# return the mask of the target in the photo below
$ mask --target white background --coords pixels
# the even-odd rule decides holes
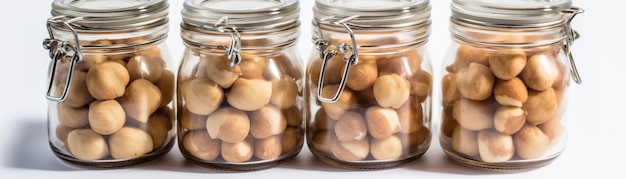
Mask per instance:
[[[0,172],[3,177],[34,177],[111,178],[120,176],[126,178],[178,178],[182,177],[195,178],[247,178],[251,177],[270,178],[302,177],[307,178],[335,177],[366,178],[392,177],[397,178],[501,178],[505,177],[518,178],[550,177],[569,178],[623,178],[623,163],[626,159],[626,142],[624,132],[626,128],[626,100],[625,75],[626,27],[624,20],[625,1],[574,1],[575,5],[585,9],[586,13],[579,15],[574,21],[574,27],[582,36],[573,46],[574,55],[584,82],[580,85],[572,85],[568,113],[570,130],[567,148],[558,159],[546,167],[519,173],[495,173],[467,168],[450,161],[442,152],[436,137],[427,153],[417,161],[399,168],[376,171],[353,171],[334,168],[315,160],[306,147],[295,160],[282,164],[275,168],[255,172],[235,173],[219,173],[193,165],[184,160],[176,147],[161,160],[145,166],[112,170],[89,170],[77,168],[63,164],[51,152],[47,140],[45,87],[47,67],[49,59],[41,44],[42,40],[47,37],[45,22],[50,15],[50,0],[16,0],[1,2],[0,17],[2,27],[0,49],[2,53],[0,67],[0,96]],[[432,0],[432,10],[433,30],[428,45],[431,55],[436,79],[440,79],[440,65],[449,43],[448,22],[450,0]],[[182,54],[183,46],[179,37],[180,12],[183,0],[170,0],[170,34],[168,42],[173,59],[178,63]],[[311,0],[302,0],[301,5],[302,31],[298,46],[304,60],[309,56],[311,45],[310,40]],[[435,129],[440,117],[439,112],[434,110]],[[439,87],[435,86],[434,101],[438,101]]]

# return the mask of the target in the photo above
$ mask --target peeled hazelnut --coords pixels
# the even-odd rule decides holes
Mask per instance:
[[[524,68],[526,64],[526,55],[523,50],[517,49],[510,49],[508,50],[504,50],[498,51],[494,53],[489,56],[489,65],[494,75],[500,79],[505,80],[509,80],[516,77],[521,73]]]
[[[447,67],[446,68],[447,72],[455,73],[460,71],[465,68],[472,63],[478,63],[484,65],[489,65],[489,55],[490,54],[485,51],[483,51],[478,48],[468,45],[463,44],[457,49],[456,58],[454,62],[454,63]]]
[[[365,159],[369,154],[369,142],[367,138],[361,140],[351,141],[345,141],[343,142],[336,140],[333,141],[330,147],[332,153],[337,159],[345,161],[359,161]]]
[[[179,121],[180,125],[185,129],[192,130],[206,129],[206,122],[208,115],[200,115],[193,113],[188,110],[184,110],[182,113],[180,119],[179,117]]]
[[[196,79],[189,80],[182,82],[180,89],[180,93],[182,96],[185,103],[186,108],[191,112],[201,115],[208,115],[217,109],[222,102],[224,95],[223,89],[213,82],[206,78],[194,78]]]
[[[481,159],[486,162],[494,163],[503,162],[508,160],[512,158],[515,153],[516,149],[513,143],[513,138],[509,135],[507,135],[494,131],[485,130],[478,132],[478,148]]]
[[[112,134],[116,132],[123,127],[126,121],[126,115],[123,108],[117,101],[113,100],[107,100],[105,101],[96,101],[91,103],[89,107],[89,123],[92,129],[96,132],[103,135],[108,135]]]
[[[425,152],[428,148],[430,146],[431,132],[427,127],[421,126],[420,129],[415,132],[408,134],[398,134],[397,136],[400,138],[405,154],[411,154],[417,152]]]
[[[201,78],[207,78],[207,71],[210,59],[208,58],[199,58],[197,63],[193,68],[191,74],[192,77]],[[193,56],[197,56],[199,55],[195,55]]]
[[[280,55],[268,57],[267,64],[264,73],[265,78],[268,79],[278,78],[284,74],[289,75],[297,81],[303,77],[304,73],[302,70],[302,66],[301,61],[292,57],[288,54],[280,54]]]
[[[150,57],[155,57],[162,58],[162,56],[160,48],[156,46],[152,45],[149,46],[141,50],[136,53],[138,55]],[[145,39],[142,41],[146,41],[150,39]],[[148,38],[151,38],[147,36],[145,36]]]
[[[420,103],[418,103],[417,99],[413,97],[410,97],[405,104],[396,110],[400,124],[401,128],[400,132],[407,134],[415,132],[422,127],[423,119],[423,111],[422,107]]]
[[[262,57],[249,55],[242,55],[242,60],[238,65],[241,71],[241,78],[252,79],[264,79],[264,69],[266,65],[266,59]]]
[[[120,99],[120,103],[124,109],[126,115],[136,120],[144,123],[147,122],[149,117],[153,113],[157,110],[161,103],[161,93],[158,87],[149,81],[144,79],[137,79],[129,84],[125,91],[124,96]]]
[[[129,73],[131,81],[138,79],[145,79],[153,83],[157,82],[161,77],[162,73],[165,68],[165,62],[159,57],[137,56],[133,56],[135,57],[130,58],[126,65],[126,67]]]
[[[287,125],[291,127],[301,127],[303,122],[303,118],[301,109],[297,106],[293,106],[289,108],[284,110],[283,111],[283,117],[284,115],[287,121]]]
[[[443,77],[442,82],[442,100],[444,105],[447,106],[453,106],[456,101],[460,99],[461,95],[456,81],[456,73],[448,73]]]
[[[287,127],[284,132],[280,135],[280,141],[282,154],[289,153],[297,149],[295,148],[300,146],[297,145],[302,144],[298,142],[301,141],[301,136],[304,136],[304,134],[300,132],[299,133],[299,128],[289,127]]]
[[[486,99],[490,97],[492,93],[495,81],[495,78],[491,71],[487,66],[476,63],[471,63],[468,68],[460,71],[456,76],[456,81],[460,92],[464,97],[469,99],[481,101]]]
[[[89,92],[86,81],[86,72],[79,71],[75,71],[72,77],[68,93],[64,102],[66,105],[77,108],[85,106],[85,105],[94,100],[94,99]]]
[[[409,97],[410,93],[410,85],[408,81],[396,74],[389,75],[385,75],[381,76],[374,82],[373,89],[374,95],[379,105],[383,107],[392,107],[396,109],[403,105]]]
[[[322,65],[322,60],[320,59],[312,59],[308,65],[307,72],[308,76],[307,77],[309,82],[307,83],[314,85],[314,86],[318,86],[319,82],[321,69]],[[327,80],[324,80],[325,83],[328,83]],[[327,78],[326,74],[325,77]]]
[[[330,130],[334,131],[335,122],[336,120],[329,118],[326,114],[325,110],[322,108],[320,108],[315,114],[313,124],[312,126],[313,130],[317,131],[318,130]]]
[[[383,108],[375,106],[367,109],[365,116],[366,116],[367,125],[369,133],[373,138],[380,139],[385,139],[397,132],[401,130],[400,120],[399,122],[398,116],[395,110],[390,108]]]
[[[549,137],[544,134],[539,127],[532,125],[525,125],[519,132],[514,135],[513,139],[515,144],[517,157],[518,156],[524,159],[535,159],[540,157],[544,155],[550,148],[550,141]]]
[[[124,127],[109,137],[109,144],[112,157],[116,159],[127,159],[139,157],[144,155],[153,150],[153,142],[151,136],[146,132],[138,128],[132,127]]]
[[[502,106],[495,112],[494,119],[494,126],[496,130],[504,134],[511,135],[515,133],[525,125],[526,112],[518,107]]]
[[[527,102],[523,104],[522,108],[528,112],[528,115],[526,119],[529,123],[537,125],[548,121],[553,119],[558,110],[556,109],[558,108],[556,100],[556,95],[553,89],[549,88],[548,90],[542,91],[538,91],[530,90]]]
[[[451,107],[443,107],[442,114],[441,127],[441,131],[444,135],[448,137],[452,137],[454,130],[459,124],[453,116],[453,108]]]
[[[264,139],[256,139],[254,143],[254,156],[262,160],[269,160],[278,158],[281,154],[282,153],[281,149],[282,149],[281,141],[281,137],[279,135],[275,135]]]
[[[374,159],[381,160],[391,160],[398,159],[403,153],[403,146],[400,139],[397,136],[393,135],[388,138],[384,139],[372,139],[370,145],[370,151]]]
[[[562,125],[560,120],[554,119],[553,119],[539,125],[538,126],[541,130],[550,140],[551,145],[559,142],[565,130],[564,126]]]
[[[62,142],[66,144],[67,144],[68,134],[74,129],[61,125],[57,125],[56,129],[55,130],[55,134],[58,139]]]
[[[233,83],[237,80],[242,73],[240,68],[237,64],[233,67],[230,66],[230,61],[225,55],[217,57],[208,57],[209,59],[205,62],[207,62],[206,66],[207,66],[206,74],[208,78],[218,84],[224,88],[230,88]]]
[[[465,128],[471,130],[477,131],[487,129],[493,127],[493,112],[489,105],[479,101],[475,101],[463,98],[455,103],[453,110],[453,115],[456,119],[459,124]]]
[[[391,74],[406,75],[414,74],[416,71],[421,69],[421,64],[422,60],[421,56],[418,51],[412,50],[400,54],[396,56],[378,57],[374,57],[378,60],[377,64],[379,76],[387,75]]]
[[[269,103],[271,98],[272,92],[272,83],[261,79],[250,79],[240,78],[233,84],[231,89],[227,96],[227,100],[230,105],[241,110],[248,111],[252,111],[257,110]]]
[[[249,160],[252,158],[254,151],[253,145],[251,139],[247,139],[239,142],[234,143],[222,142],[221,149],[221,154],[223,159],[228,162],[244,162]]]
[[[287,120],[282,114],[280,109],[272,105],[266,105],[255,111],[250,112],[250,134],[257,139],[264,139],[269,137],[275,135],[282,133],[285,129],[287,125]]]
[[[234,143],[239,142],[243,140],[247,137],[250,130],[250,121],[246,113],[242,111],[235,109],[231,107],[226,107],[219,109],[207,117],[206,127],[208,132],[212,139],[220,139],[225,142]]]
[[[358,113],[354,112],[347,112],[339,119],[335,125],[334,129],[336,134],[339,141],[347,141],[360,140],[364,139],[367,135],[367,129],[366,122],[362,115]]]
[[[331,146],[332,142],[336,140],[331,137],[335,135],[333,133],[325,130],[320,130],[314,134],[310,142],[310,144],[312,144],[313,149],[325,153],[331,153]]]
[[[272,91],[270,99],[271,103],[281,108],[282,109],[286,109],[294,105],[299,92],[297,84],[295,80],[291,77],[287,75],[283,75],[278,79],[271,79],[272,87]]]
[[[526,66],[522,72],[522,78],[528,87],[538,91],[543,91],[549,89],[554,83],[559,75],[559,70],[554,64],[555,59],[546,54],[536,54],[531,57],[527,62]]]
[[[75,157],[82,160],[96,160],[101,159],[109,155],[109,149],[104,137],[90,129],[75,129],[68,134],[67,141],[67,145],[69,150],[72,154]]]
[[[163,70],[161,77],[155,84],[159,89],[161,93],[161,102],[160,106],[165,106],[169,104],[173,100],[175,91],[175,83],[174,85],[175,78],[174,74],[171,71],[167,70]]]
[[[499,80],[496,82],[493,94],[498,103],[505,106],[512,106],[521,107],[523,103],[525,103],[528,98],[528,92],[526,87],[521,79],[515,77],[509,80]]]
[[[324,85],[329,84],[338,84],[341,82],[343,73],[346,65],[346,61],[343,60],[343,55],[336,55],[327,61],[326,65],[325,74]],[[321,65],[320,63],[320,67],[321,69]]]
[[[128,72],[124,66],[118,63],[112,62],[104,62],[98,64],[89,70],[86,77],[86,81],[88,90],[91,95],[95,98],[99,100],[103,100],[114,99],[123,96],[127,84],[129,83],[130,77]]]
[[[81,71],[88,72],[91,68],[99,63],[106,61],[107,61],[108,57],[105,55],[87,55],[84,53],[83,52],[83,57],[81,61],[76,64],[75,69],[77,69]]]
[[[363,107],[368,107],[376,105],[378,105],[378,104],[374,95],[373,88],[367,88],[367,89],[357,92],[359,104]]]
[[[220,144],[220,140],[212,139],[206,131],[207,130],[194,130],[190,131],[183,136],[182,143],[182,149],[190,154],[195,157],[204,160],[215,160],[220,154],[221,145]]]
[[[350,67],[346,83],[347,87],[355,91],[361,91],[372,86],[377,78],[378,76],[378,72],[376,64],[376,60],[372,58],[360,58],[358,64]]]
[[[172,122],[165,115],[157,113],[155,113],[150,116],[148,121],[147,124],[147,131],[150,135],[152,139],[154,149],[157,149],[162,147],[165,143],[169,133],[170,129],[172,129]]]
[[[457,126],[454,130],[453,135],[452,133],[451,144],[453,149],[457,152],[470,156],[476,156],[479,154],[477,132],[463,128],[462,126]]]
[[[338,119],[347,111],[356,108],[358,105],[358,100],[356,94],[351,90],[345,87],[339,98],[335,103],[330,103],[322,102],[321,105],[325,111],[328,116],[333,119]],[[339,89],[339,85],[327,85],[323,87],[322,96],[326,98],[330,98],[334,97],[336,93]]]
[[[61,125],[71,128],[81,128],[87,126],[89,123],[89,110],[87,107],[75,108],[69,106],[64,103],[57,103],[57,109],[58,119]]]
[[[432,89],[432,75],[429,73],[425,71],[419,70],[415,75],[414,73],[412,80],[410,80],[410,85],[411,89],[410,94],[414,96],[418,97],[419,101],[422,102],[428,97],[430,96]]]

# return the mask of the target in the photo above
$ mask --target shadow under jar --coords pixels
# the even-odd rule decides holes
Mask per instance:
[[[450,28],[453,40],[446,57],[441,81],[442,87],[440,142],[442,148],[447,155],[460,163],[479,168],[495,170],[522,170],[536,168],[546,165],[559,156],[565,147],[566,127],[565,115],[570,75],[577,83],[581,83],[569,47],[579,35],[570,28],[570,20],[583,10],[572,6],[570,0],[548,1],[518,1],[495,2],[484,0],[454,0],[452,4],[452,14]]]
[[[175,137],[173,103],[175,78],[165,41],[168,31],[168,5],[166,0],[131,1],[67,0],[57,0],[52,3],[52,17],[47,22],[50,38],[44,41],[44,47],[50,51],[51,60],[47,97],[50,101],[48,109],[49,140],[52,150],[60,159],[76,165],[98,168],[111,168],[132,166],[156,160],[164,155],[172,148]],[[103,2],[109,5],[102,6]]]
[[[200,166],[219,170],[234,171],[258,170],[273,167],[297,155],[302,147],[304,139],[304,127],[302,110],[303,66],[297,53],[296,44],[299,33],[299,9],[297,0],[250,0],[243,4],[235,1],[205,0],[188,0],[184,3],[182,30],[181,34],[186,47],[180,66],[178,80],[178,131],[179,147],[184,157]]]
[[[315,4],[312,34],[315,47],[308,65],[305,97],[308,147],[319,160],[338,167],[362,170],[392,168],[413,161],[423,155],[430,146],[431,136],[431,105],[432,73],[429,54],[425,45],[430,31],[430,6],[428,0],[393,1],[369,0],[365,1],[317,0]]]

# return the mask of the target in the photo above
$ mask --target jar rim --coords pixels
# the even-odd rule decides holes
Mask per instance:
[[[393,4],[388,1],[378,0],[316,0],[313,8],[314,14],[314,18],[317,20],[323,19],[329,17],[345,17],[358,16],[358,18],[350,19],[350,24],[357,29],[369,29],[392,28],[402,28],[414,26],[428,22],[431,14],[431,9],[429,0],[395,0]]]
[[[452,17],[461,21],[487,26],[496,27],[521,27],[519,28],[552,26],[556,24],[563,23],[567,16],[563,12],[572,7],[572,0],[545,0],[541,1],[537,0],[512,0],[508,1],[486,0],[453,0],[451,7],[452,13]]]
[[[51,16],[84,17],[79,21],[73,22],[73,26],[78,30],[84,29],[95,30],[124,30],[140,28],[150,26],[162,25],[167,23],[168,13],[169,6],[167,0],[91,0],[55,0],[52,4]]]

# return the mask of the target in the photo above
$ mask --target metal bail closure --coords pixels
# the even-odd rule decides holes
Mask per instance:
[[[317,93],[317,97],[319,101],[327,103],[334,103],[338,101],[345,87],[350,67],[358,64],[358,48],[354,34],[349,25],[348,22],[360,16],[357,15],[344,18],[340,18],[332,16],[323,18],[319,20],[314,20],[313,25],[317,28],[315,29],[319,34],[319,39],[315,40],[315,46],[320,52],[320,56],[322,59],[322,65],[320,70],[320,74]],[[332,98],[324,98],[322,95],[326,66],[329,60],[338,53],[344,54],[342,60],[347,62],[338,88],[335,94]],[[326,49],[331,45],[329,41],[324,39],[320,26],[319,24],[335,26],[342,26],[348,33],[351,39],[351,46],[345,43],[337,44],[336,47],[339,51]]]
[[[576,66],[571,50],[571,46],[575,40],[577,40],[580,36],[580,35],[577,31],[572,29],[571,24],[571,22],[576,15],[584,12],[585,11],[581,8],[577,7],[571,7],[571,8],[563,11],[564,13],[568,13],[572,15],[567,19],[567,21],[565,25],[567,36],[567,38],[564,44],[564,49],[568,59],[569,63],[570,71],[572,79],[578,84],[582,84],[582,80]]]
[[[228,16],[223,16],[213,26],[205,25],[201,27],[208,30],[217,31],[223,33],[229,33],[231,37],[230,43],[228,47],[224,45],[212,46],[206,45],[200,46],[200,48],[207,49],[224,49],[227,56],[230,61],[230,67],[233,67],[241,62],[242,57],[241,56],[241,36],[239,32],[236,27],[228,25]]]
[[[81,61],[83,57],[81,51],[77,33],[71,26],[70,23],[71,23],[85,19],[82,17],[55,16],[57,17],[52,17],[47,20],[47,28],[50,38],[46,38],[43,42],[44,49],[49,50],[49,55],[51,59],[49,67],[48,82],[46,96],[47,99],[54,102],[63,102],[66,98],[71,85],[70,85],[74,67],[76,63]],[[61,60],[69,60],[69,67],[62,92],[60,96],[56,96],[51,93],[54,85],[57,63]],[[69,30],[72,34],[74,38],[74,46],[72,43],[55,38],[52,29],[52,25],[61,25]]]

